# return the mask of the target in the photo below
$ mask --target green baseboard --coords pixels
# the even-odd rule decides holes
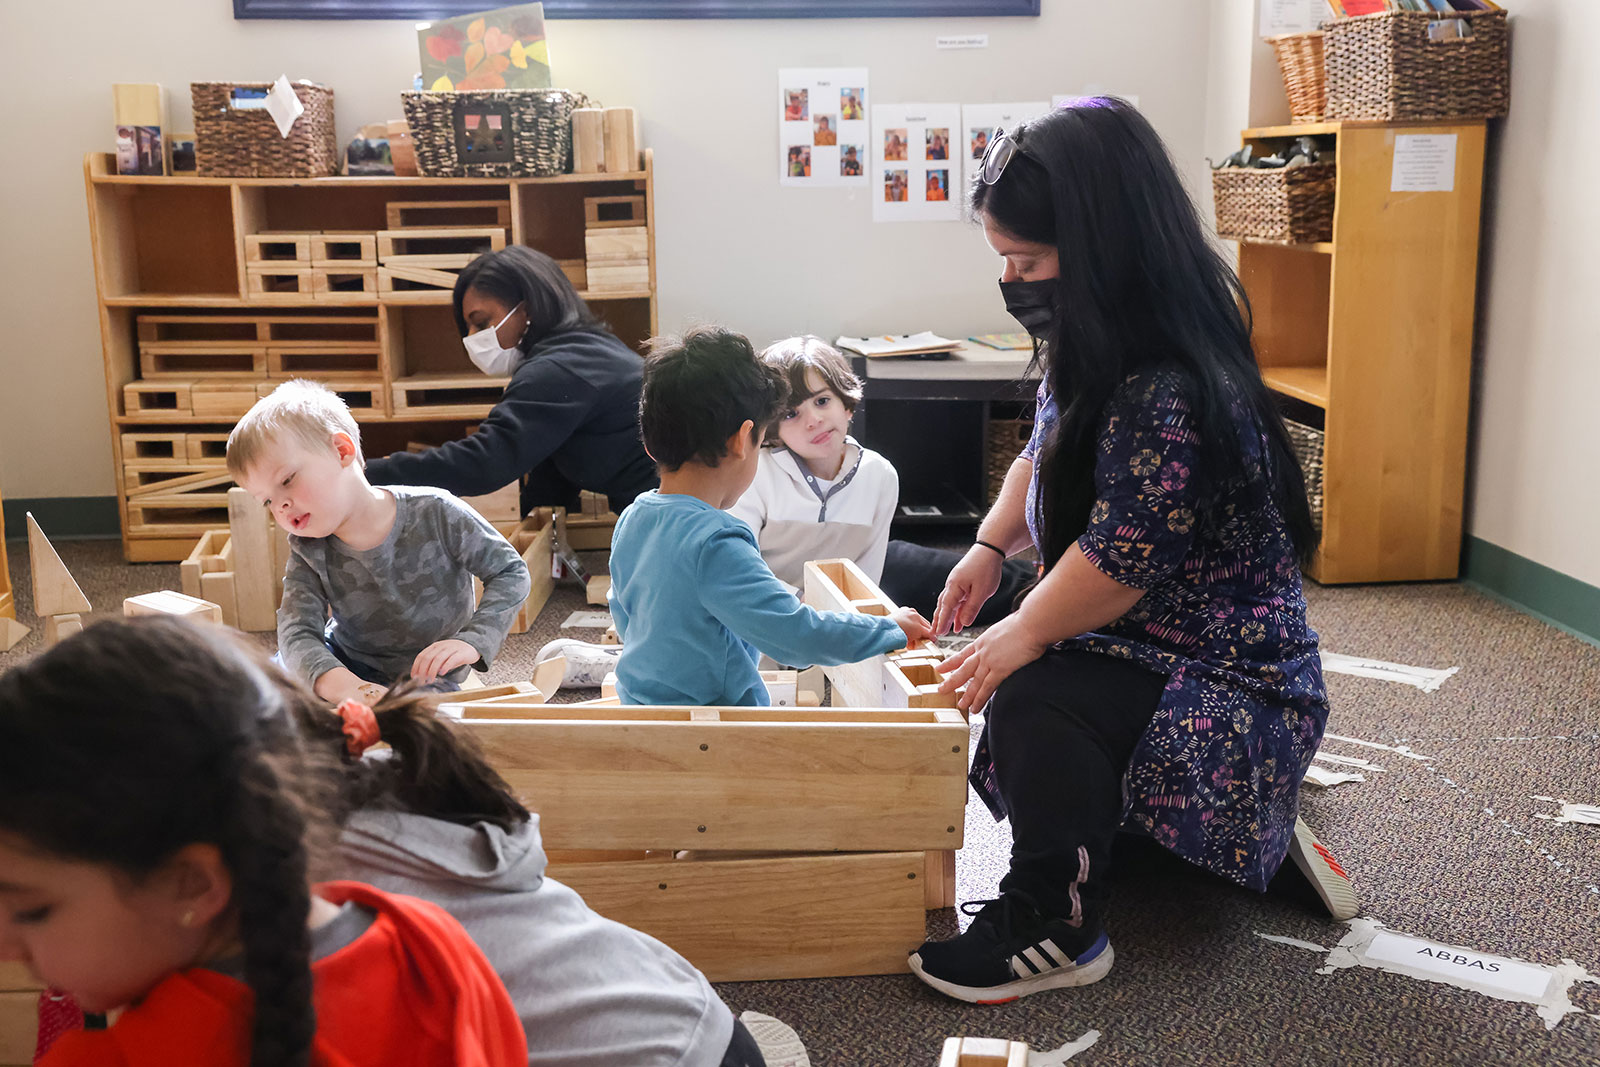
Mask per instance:
[[[1468,537],[1464,545],[1463,578],[1489,594],[1593,644],[1600,644],[1600,587],[1591,585],[1478,538]]]
[[[26,537],[25,513],[31,512],[46,535],[52,539],[107,539],[120,537],[120,519],[115,495],[90,497],[8,498],[4,500],[4,520],[6,536],[10,539]]]

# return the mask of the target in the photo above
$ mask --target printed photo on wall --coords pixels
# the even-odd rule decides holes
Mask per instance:
[[[792,187],[866,186],[865,150],[869,135],[867,117],[868,72],[866,68],[783,68],[778,71],[778,112],[780,116],[778,144],[780,185]],[[845,156],[842,146],[853,146],[854,157]]]
[[[996,135],[998,129],[1012,129],[1029,120],[1047,114],[1051,109],[1049,103],[1044,101],[1007,104],[969,104],[962,107],[961,130],[965,131],[967,152],[961,153],[961,167],[956,176],[961,184],[951,200],[959,204],[963,213],[968,213],[965,203],[975,180],[982,159]]]
[[[957,221],[961,212],[952,188],[952,131],[963,131],[959,104],[876,104],[871,108],[872,124],[877,133],[873,141],[872,182],[881,192],[873,198],[874,221]]]
[[[986,127],[969,128],[969,158],[973,160],[981,160],[988,149],[990,130]]]

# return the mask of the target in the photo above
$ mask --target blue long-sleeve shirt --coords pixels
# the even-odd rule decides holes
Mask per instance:
[[[819,612],[802,604],[772,573],[762,559],[752,530],[744,522],[692,496],[651,492],[640,495],[620,519],[614,531],[611,556],[611,611],[623,648],[617,666],[617,691],[624,704],[759,706],[770,701],[757,668],[761,651],[779,662],[828,665],[854,662],[905,646],[904,632],[889,618],[850,612]]]

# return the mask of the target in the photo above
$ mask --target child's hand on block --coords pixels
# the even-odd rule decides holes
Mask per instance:
[[[907,606],[896,609],[889,617],[905,632],[907,640],[906,649],[912,649],[918,647],[933,636],[932,625],[913,608]]]
[[[479,654],[477,650],[465,642],[457,639],[447,639],[430,644],[416,657],[411,670],[412,677],[424,683],[430,682],[462,666],[477,662]]]

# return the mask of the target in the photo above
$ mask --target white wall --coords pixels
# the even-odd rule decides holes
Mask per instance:
[[[1012,328],[993,284],[999,272],[977,231],[963,224],[872,224],[866,191],[781,190],[776,180],[774,97],[779,66],[866,65],[877,101],[1009,101],[1098,88],[1136,94],[1190,180],[1204,182],[1205,124],[1209,6],[1199,0],[1046,0],[1038,19],[557,22],[550,29],[556,82],[641,111],[644,142],[656,149],[659,279],[663,330],[713,318],[749,332],[758,343],[796,331],[829,334],[926,328],[956,333]],[[0,488],[7,497],[104,495],[114,490],[82,179],[82,154],[111,148],[111,82],[159,81],[170,89],[172,129],[190,128],[187,84],[194,80],[312,78],[335,87],[341,138],[363,123],[400,115],[398,96],[418,65],[411,22],[237,22],[225,0],[75,0],[71,49],[50,46],[63,32],[51,5],[0,1],[0,38],[16,45],[8,59],[10,85],[34,87],[7,111],[13,155],[0,177]],[[987,50],[936,52],[935,34],[988,32]]]
[[[1519,0],[1511,9],[1513,61],[1511,112],[1492,144],[1481,276],[1476,424],[1469,533],[1592,585],[1600,585],[1600,484],[1591,468],[1597,451],[1595,430],[1600,381],[1600,200],[1596,195],[1600,147],[1593,134],[1593,104],[1600,99],[1600,69],[1586,43],[1594,36],[1593,8],[1563,0]]]

